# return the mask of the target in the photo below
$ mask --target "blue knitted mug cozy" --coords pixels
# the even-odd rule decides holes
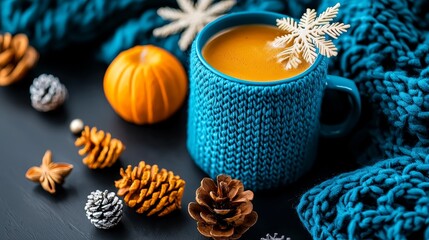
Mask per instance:
[[[272,85],[253,85],[226,79],[211,71],[201,61],[197,55],[197,45],[194,41],[191,52],[190,61],[190,88],[187,147],[191,156],[199,167],[213,178],[220,174],[227,174],[242,181],[246,188],[250,188],[254,190],[267,189],[293,182],[311,167],[314,160],[319,132],[319,120],[322,97],[326,84],[327,61],[323,58],[313,70],[299,79]]]

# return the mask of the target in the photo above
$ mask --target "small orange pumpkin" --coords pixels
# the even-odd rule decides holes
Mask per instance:
[[[158,122],[166,119],[179,109],[186,97],[188,86],[186,73],[179,60],[166,50],[152,45],[145,45],[143,46],[136,46],[120,53],[112,62],[105,73],[104,80],[104,92],[108,101],[116,113],[125,120],[137,124],[149,124]]]

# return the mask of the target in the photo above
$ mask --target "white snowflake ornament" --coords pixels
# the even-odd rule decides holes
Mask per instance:
[[[194,4],[192,0],[177,0],[180,10],[167,7],[158,9],[157,14],[165,20],[170,20],[172,22],[162,27],[154,29],[153,35],[157,37],[165,37],[179,32],[186,29],[182,34],[178,43],[180,49],[184,51],[189,47],[196,35],[203,27],[229,10],[236,4],[236,0],[226,0],[220,1],[212,5],[213,0],[199,0]]]
[[[292,240],[289,237],[285,239],[286,238],[282,235],[283,236],[278,236],[278,233],[274,233],[274,235],[272,236],[269,234],[266,235],[266,238],[262,238],[259,240]]]
[[[316,18],[316,11],[313,9],[307,9],[298,23],[292,18],[277,19],[277,26],[281,29],[288,32],[288,34],[278,37],[272,42],[272,45],[277,48],[286,48],[277,55],[278,61],[285,64],[285,69],[297,68],[302,62],[301,58],[310,64],[314,63],[317,56],[316,47],[318,48],[320,54],[329,57],[337,55],[337,49],[331,39],[325,39],[326,34],[335,39],[337,39],[342,33],[346,32],[350,25],[336,22],[331,24],[329,23],[337,16],[340,5],[338,2],[335,6],[328,8]]]

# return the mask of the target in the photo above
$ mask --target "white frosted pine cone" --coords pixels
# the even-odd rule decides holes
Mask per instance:
[[[95,227],[102,229],[108,229],[118,224],[122,217],[122,209],[123,207],[122,200],[119,199],[114,192],[109,192],[106,189],[104,192],[97,190],[86,197],[88,198],[87,202],[85,206],[86,215],[87,217]]]
[[[68,95],[67,90],[63,84],[61,84],[58,78],[52,75],[43,74],[36,78],[35,79],[30,87],[31,101],[32,106],[37,110],[43,112],[47,112],[55,109],[64,103]]]

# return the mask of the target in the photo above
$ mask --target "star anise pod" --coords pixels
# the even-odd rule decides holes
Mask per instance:
[[[56,184],[61,184],[64,182],[64,178],[72,171],[73,165],[66,163],[56,163],[52,162],[52,154],[50,150],[47,150],[43,158],[42,163],[39,167],[35,166],[28,169],[26,173],[26,178],[34,182],[39,182],[44,190],[52,194],[56,193]]]

